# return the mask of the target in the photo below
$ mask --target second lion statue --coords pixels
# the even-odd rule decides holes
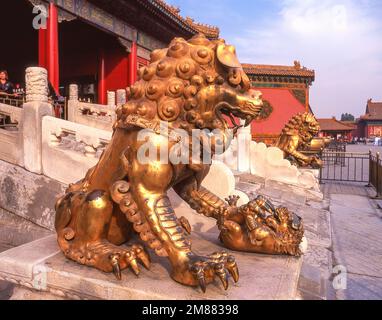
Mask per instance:
[[[181,38],[175,38],[168,48],[152,51],[150,64],[139,71],[139,80],[128,90],[129,102],[117,110],[117,119],[111,141],[101,156],[97,165],[88,171],[84,179],[69,186],[66,194],[57,201],[55,226],[59,245],[66,257],[81,264],[96,268],[104,272],[113,272],[120,280],[121,270],[130,267],[134,273],[139,274],[139,262],[149,269],[151,260],[144,245],[132,243],[133,233],[139,234],[142,243],[154,250],[157,255],[167,257],[172,267],[171,278],[184,285],[199,286],[204,292],[208,284],[218,278],[227,290],[230,274],[235,282],[239,280],[239,271],[234,257],[224,251],[201,256],[194,253],[188,235],[191,230],[186,218],[177,218],[166,192],[172,188],[198,213],[215,218],[220,231],[220,240],[228,249],[260,253],[301,255],[299,247],[303,236],[302,220],[285,208],[276,208],[265,198],[259,197],[240,207],[236,207],[237,197],[222,200],[201,186],[201,182],[208,173],[210,165],[191,160],[188,164],[177,164],[154,161],[140,163],[138,153],[143,144],[148,143],[155,149],[167,144],[166,152],[171,156],[171,147],[181,139],[169,142],[169,136],[178,128],[190,133],[196,129],[220,130],[224,134],[218,139],[212,136],[210,146],[213,153],[219,143],[229,143],[229,128],[225,116],[231,118],[234,132],[238,129],[234,116],[245,120],[247,126],[260,114],[262,104],[260,92],[250,89],[250,82],[236,56],[234,47],[226,44],[224,40],[209,40],[203,35],[199,34],[187,41]],[[139,138],[139,133],[146,129],[152,130],[155,136],[143,142]],[[169,134],[163,134],[160,129],[161,122],[167,123]]]

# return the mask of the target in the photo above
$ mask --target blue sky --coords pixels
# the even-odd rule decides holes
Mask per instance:
[[[261,64],[279,64],[292,65],[294,60],[299,60],[301,64],[316,71],[316,80],[311,87],[311,106],[318,117],[340,116],[344,112],[353,113],[356,117],[364,113],[367,98],[382,101],[382,0],[166,0],[170,4],[180,7],[182,16],[190,16],[197,21],[218,26],[221,31],[221,36],[236,47],[241,62]]]

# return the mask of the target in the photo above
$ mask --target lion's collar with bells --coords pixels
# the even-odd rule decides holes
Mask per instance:
[[[171,123],[167,123],[167,130],[164,132],[161,128],[161,124],[164,121],[156,120],[148,120],[136,114],[125,117],[127,118],[123,121],[116,121],[114,128],[129,129],[134,128],[138,128],[151,130],[158,135],[161,135],[172,139],[177,142],[181,142],[184,136],[178,134],[176,130],[180,128],[175,128],[171,126]],[[201,137],[203,144],[209,143]],[[186,131],[190,137],[192,133],[187,130],[181,129]],[[229,137],[229,135],[226,135],[226,131],[224,136]],[[227,139],[230,141],[233,139],[229,138]],[[209,145],[210,149],[211,147],[210,143]],[[226,147],[228,148],[228,144]]]

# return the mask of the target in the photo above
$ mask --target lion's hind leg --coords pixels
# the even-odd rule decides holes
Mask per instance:
[[[121,270],[130,267],[135,274],[139,273],[138,261],[142,262],[146,267],[149,267],[149,258],[143,247],[139,245],[126,246],[120,247],[108,242],[109,228],[113,213],[113,203],[107,192],[100,190],[96,190],[89,193],[80,192],[70,193],[58,201],[56,208],[57,213],[56,218],[56,227],[59,245],[66,257],[79,263],[96,268],[105,272],[113,272],[119,280],[121,277]]]

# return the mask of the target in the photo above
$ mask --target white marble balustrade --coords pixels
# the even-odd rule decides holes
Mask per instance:
[[[85,125],[103,130],[107,130],[111,131],[114,122],[116,118],[115,110],[115,106],[109,105],[104,105],[81,102],[77,100],[71,99],[68,102],[68,120],[77,123]]]
[[[13,123],[17,123],[17,125],[13,127],[0,127],[0,159],[4,160],[13,164],[23,165],[23,151],[22,130],[21,130],[23,114],[23,109],[16,107],[0,103],[0,124],[5,124],[5,119],[9,119]]]
[[[87,170],[96,164],[102,152],[111,139],[112,132],[95,128],[72,122],[47,116],[43,118],[42,125],[42,152],[43,174],[49,177],[64,183],[72,183],[81,179],[85,176]]]

